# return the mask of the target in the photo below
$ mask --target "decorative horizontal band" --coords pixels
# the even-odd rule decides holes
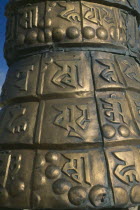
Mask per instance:
[[[29,149],[11,150],[8,149],[0,151],[1,172],[0,181],[1,186],[0,191],[1,195],[0,200],[0,207],[39,209],[73,209],[77,208],[82,209],[89,207],[90,209],[101,208],[107,208],[116,207],[123,208],[134,206],[140,204],[139,192],[140,190],[140,169],[139,165],[140,157],[140,146],[130,146],[128,147],[124,146],[107,148],[105,150],[101,147],[79,151],[80,150],[33,150]]]
[[[51,145],[74,145],[102,143],[102,139],[106,143],[111,143],[119,141],[133,140],[135,143],[140,141],[139,135],[140,123],[140,94],[139,90],[140,82],[140,67],[133,57],[100,52],[76,52],[59,52],[42,54],[42,59],[40,55],[29,57],[19,61],[12,66],[9,71],[4,85],[2,89],[2,97],[3,103],[7,101],[10,104],[1,110],[0,119],[0,144],[5,145],[10,144]],[[102,129],[103,137],[101,139],[100,125]],[[97,109],[99,114],[97,117]],[[98,116],[100,116],[100,123],[98,117]]]
[[[5,54],[7,59],[10,60],[11,52],[12,48],[14,52],[23,51],[31,48],[33,52],[34,48],[56,46],[76,46],[98,46],[104,48],[104,45],[108,46],[112,46],[112,48],[129,49],[133,51],[138,52],[139,46],[139,36],[138,25],[136,17],[131,15],[125,10],[90,2],[83,1],[79,2],[75,1],[71,2],[61,1],[48,1],[46,2],[35,3],[18,8],[15,14],[9,14],[7,26],[7,32],[5,46]]]
[[[43,54],[34,55],[27,58],[22,59],[11,66],[7,74],[5,82],[2,88],[1,99],[1,104],[8,104],[15,100],[19,100],[22,98],[49,98],[47,99],[78,97],[86,97],[93,96],[94,86],[96,91],[107,90],[117,90],[121,89],[126,90],[126,89],[133,90],[140,92],[139,85],[140,87],[140,66],[138,62],[136,62],[134,58],[127,56],[101,52],[72,51],[68,52],[59,51],[55,52],[47,52]],[[96,81],[92,81],[92,73],[93,73]]]

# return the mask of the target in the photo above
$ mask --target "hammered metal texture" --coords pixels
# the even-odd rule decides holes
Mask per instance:
[[[139,46],[139,10],[137,1],[126,0],[122,1],[116,0],[77,1],[11,0],[6,8],[7,24],[7,29],[5,47],[5,54],[9,67],[5,82],[3,86],[0,101],[2,108],[0,112],[0,208],[27,209],[76,209],[80,210],[91,209],[108,209],[112,208],[121,209],[137,207],[140,203],[140,65]]]

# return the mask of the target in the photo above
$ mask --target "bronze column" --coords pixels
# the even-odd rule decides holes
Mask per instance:
[[[7,29],[5,47],[5,55],[9,68],[5,82],[2,89],[1,102],[2,108],[0,114],[0,207],[38,209],[75,209],[128,208],[140,205],[140,76],[139,33],[138,29],[139,23],[139,10],[137,0],[89,0],[81,1],[75,0],[71,1],[35,0],[11,0],[6,8],[7,24]]]

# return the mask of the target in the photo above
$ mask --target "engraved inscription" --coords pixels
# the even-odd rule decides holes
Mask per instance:
[[[38,25],[38,7],[36,6],[30,6],[19,10],[19,23],[21,26],[22,27],[28,29],[35,27],[39,26]]]
[[[23,66],[19,67],[17,74],[16,72],[16,81],[15,86],[17,87],[22,91],[27,91],[28,89],[28,84],[29,80],[30,72],[34,70],[34,65],[32,65],[25,67],[26,66],[21,67]],[[26,71],[24,71],[25,68],[29,69]]]
[[[21,167],[21,164],[22,156],[19,154],[15,155],[12,155],[11,158],[11,163],[9,169],[10,173],[9,171],[11,177],[14,178],[15,175],[17,174]]]
[[[62,11],[58,16],[64,19],[65,19],[70,22],[80,22],[81,20],[80,14],[79,14],[75,11],[75,7],[74,4],[67,2],[62,2],[57,4],[60,4],[58,5],[64,8],[66,9]]]
[[[62,169],[63,172],[72,179],[76,182],[81,183],[86,182],[84,183],[91,184],[90,169],[89,159],[88,154],[83,154],[79,156],[78,154],[73,154],[69,153],[71,154],[62,155],[67,159],[68,159],[68,162],[65,163]]]
[[[140,177],[136,170],[135,159],[133,151],[126,151],[122,152],[115,152],[114,154],[116,158],[120,161],[122,161],[122,164],[118,164],[115,169],[114,172],[115,176],[119,179],[126,184],[130,185],[131,183],[140,182]]]
[[[67,105],[69,106],[63,106],[63,109],[59,109],[58,107],[54,107],[55,110],[60,113],[56,116],[56,117],[54,121],[54,125],[58,126],[66,130],[67,130],[67,136],[70,137],[79,137],[77,138],[82,139],[84,138],[80,135],[79,130],[85,130],[87,129],[90,122],[89,116],[88,107],[87,105],[80,105],[76,106],[72,105]],[[79,116],[77,118],[76,115],[78,112]]]
[[[117,99],[116,95],[112,94],[110,98],[106,99],[100,99],[102,103],[102,108],[104,109],[104,113],[106,120],[112,123],[123,123],[128,124],[127,111],[126,106],[127,108],[125,101],[124,103],[124,99],[118,98]]]
[[[6,187],[7,179],[8,179],[8,175],[10,175],[10,178],[13,179],[14,179],[17,174],[19,171],[21,167],[21,163],[22,157],[20,154],[12,155],[12,153],[10,152],[1,151],[0,154],[0,184],[2,187]]]
[[[122,73],[122,75],[125,81],[128,88],[132,88],[137,89],[139,90],[140,80],[140,70],[139,65],[133,58],[125,56],[116,56],[116,60],[120,69]]]
[[[81,80],[79,76],[79,61],[75,62],[71,61],[67,61],[66,63],[63,61],[59,61],[55,62],[55,63],[59,69],[58,70],[55,74],[52,79],[52,82],[56,85],[62,88],[66,88],[69,87],[73,88],[77,88],[78,86],[83,87],[82,81]]]
[[[103,22],[105,22],[109,24],[114,23],[114,20],[113,11],[109,9],[104,8],[94,7],[88,4],[83,3],[82,5],[87,8],[87,9],[83,15],[85,17],[83,18],[93,23],[98,25],[103,26]]]
[[[100,59],[95,61],[103,67],[103,69],[101,73],[100,72],[100,77],[109,83],[121,83],[115,71],[115,64],[112,60],[106,59]]]
[[[8,176],[9,168],[11,160],[11,155],[12,154],[1,151],[0,154],[0,185],[5,188]]]
[[[140,76],[138,72],[138,68],[136,64],[132,63],[131,64],[128,60],[124,60],[122,61],[120,66],[123,72],[126,76],[127,77],[130,79],[140,83]]]
[[[16,134],[14,133],[19,133],[23,131],[26,131],[27,127],[27,123],[26,119],[23,118],[23,116],[24,116],[26,112],[26,108],[24,108],[20,106],[16,105],[18,106],[14,106],[10,111],[11,120],[10,118],[7,128],[11,133]]]
[[[129,102],[130,100],[130,104],[133,116],[136,123],[138,127],[139,132],[140,130],[140,95],[138,93],[129,91],[128,93],[127,91]]]

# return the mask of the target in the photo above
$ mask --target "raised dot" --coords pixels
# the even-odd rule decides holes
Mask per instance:
[[[53,165],[49,165],[46,170],[46,174],[47,178],[51,179],[55,179],[59,177],[60,173],[61,173],[59,168],[57,166]]]
[[[33,185],[34,189],[37,189],[46,184],[46,177],[42,174],[38,172],[37,171],[34,175],[34,187]]]
[[[42,155],[38,155],[37,154],[36,163],[35,167],[38,168],[39,168],[44,166],[46,162],[44,156]]]
[[[58,180],[54,182],[52,188],[53,186],[53,191],[57,194],[63,194],[69,191],[69,190],[72,186],[71,183],[64,179],[58,179]]]
[[[45,35],[43,31],[39,31],[38,34],[38,41],[42,43],[46,42],[45,41]]]
[[[25,35],[23,34],[18,34],[17,39],[16,41],[17,45],[23,45],[25,40]]]
[[[25,186],[24,182],[17,180],[16,180],[12,181],[12,183],[10,185],[10,190],[9,191],[12,196],[15,196],[19,194],[20,193],[24,192],[25,188]]]
[[[60,41],[64,39],[65,35],[65,31],[61,28],[54,28],[52,32],[52,36],[55,41]]]
[[[57,5],[56,2],[50,2],[49,6],[51,7],[55,7]]]
[[[49,6],[46,10],[46,12],[49,12],[47,13],[51,12],[52,8],[50,7]]]
[[[118,34],[119,33],[120,34],[119,39],[119,41],[125,43],[126,41],[126,34],[125,30],[124,30],[121,28],[117,30],[119,30]]]
[[[140,203],[140,185],[136,185],[132,188],[131,193],[131,199],[133,203]]]
[[[45,63],[48,64],[54,63],[53,62],[53,58],[51,57],[46,57],[45,59]],[[50,158],[50,161],[46,161],[48,162],[52,162],[51,163],[58,161],[56,159],[55,161],[55,157],[53,161],[53,159],[51,160]],[[47,159],[49,160],[49,158]],[[54,154],[55,154],[55,153],[54,152]]]
[[[104,137],[108,138],[109,139],[115,136],[116,132],[115,128],[112,126],[107,124],[103,126],[103,131]]]
[[[36,192],[33,192],[32,197],[33,204],[33,208],[38,208],[41,200],[40,194],[39,196]]]
[[[85,203],[87,199],[87,194],[86,190],[82,187],[78,186],[71,188],[68,194],[68,197],[71,203],[77,206],[81,205]]]
[[[97,37],[102,40],[106,40],[108,38],[108,34],[106,29],[102,27],[101,27],[97,29],[96,32]]]
[[[44,28],[44,20],[43,19],[39,21],[38,25],[40,28]]]
[[[119,134],[124,137],[128,137],[130,135],[130,131],[129,128],[124,125],[121,125],[118,129]]]
[[[52,31],[49,29],[45,29],[45,39],[47,42],[51,41],[52,37]]]
[[[105,206],[108,202],[108,198],[107,194],[108,196],[107,189],[104,187],[99,185],[94,187],[93,187],[90,192],[89,195],[90,202],[97,207],[101,207]]]
[[[116,99],[117,98],[116,94],[111,94],[110,97]]]
[[[38,35],[36,31],[31,30],[27,33],[26,37],[26,41],[30,44],[34,44],[32,43],[36,42],[37,38]]]
[[[87,26],[87,28],[86,26],[83,30],[83,37],[87,39],[91,39],[95,37],[95,30],[92,28]]]
[[[7,190],[1,187],[0,188],[0,203],[5,203],[8,199],[9,196]]]
[[[45,27],[50,27],[52,23],[52,22],[51,18],[47,18],[45,22]]]
[[[117,36],[116,28],[113,26],[109,29],[110,35],[110,37],[114,40],[116,40]]]
[[[126,190],[120,187],[117,187],[113,188],[114,193],[115,203],[117,206],[122,206],[127,204],[129,199],[128,196],[128,194]]]
[[[49,152],[45,155],[47,156],[45,157],[47,162],[53,163],[57,162],[59,158],[59,154],[51,152]],[[50,63],[52,59],[53,58],[48,58],[47,61],[47,63]]]
[[[73,26],[71,27],[69,27],[66,32],[67,37],[70,39],[74,39],[79,37],[80,33],[78,29],[79,28],[77,28]]]

